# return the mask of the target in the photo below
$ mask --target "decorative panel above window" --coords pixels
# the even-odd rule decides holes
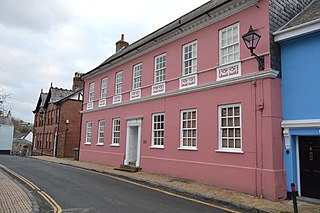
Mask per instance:
[[[99,102],[99,107],[107,106],[106,105],[106,99],[100,99]]]
[[[231,64],[221,67],[217,68],[217,80],[221,80],[236,77],[241,76],[241,63],[239,62],[237,63]]]
[[[197,86],[197,74],[193,74],[195,75],[184,76],[186,77],[181,77],[179,83],[179,88],[182,89],[188,88],[190,87]]]
[[[121,103],[122,101],[122,95],[115,95],[117,96],[113,96],[113,104]]]
[[[165,93],[165,85],[167,84],[163,83],[158,84],[154,85],[152,87],[152,95],[156,95],[160,94]]]
[[[134,90],[130,92],[130,100],[133,100],[141,98],[141,89],[136,89],[138,90]]]
[[[87,110],[92,109],[93,109],[93,102],[88,102],[87,105]]]

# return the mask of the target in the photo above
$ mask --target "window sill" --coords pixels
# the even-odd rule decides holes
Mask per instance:
[[[84,145],[91,145],[91,143],[84,143]]]
[[[199,150],[195,147],[180,147],[176,149],[181,150],[193,151],[197,151]]]
[[[162,146],[149,146],[150,149],[164,149],[166,147]]]
[[[103,146],[105,145],[101,143],[97,143],[96,146]]]
[[[233,62],[228,62],[224,64],[219,64],[217,68],[219,68],[232,65],[237,63],[241,62],[240,58],[239,60],[231,61]]]
[[[110,144],[110,147],[119,147],[121,145],[117,144]]]
[[[228,153],[243,154],[244,154],[244,152],[239,150],[215,150],[215,152]]]

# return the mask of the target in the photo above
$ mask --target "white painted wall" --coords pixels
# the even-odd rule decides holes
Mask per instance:
[[[12,125],[1,125],[0,123],[0,150],[11,150],[12,148],[13,136],[14,126]]]

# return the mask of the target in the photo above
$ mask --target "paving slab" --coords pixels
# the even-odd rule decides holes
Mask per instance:
[[[27,192],[22,189],[22,186],[12,180],[12,178],[8,176],[0,169],[0,212],[11,213],[29,213],[33,212],[33,204],[28,195]]]
[[[229,204],[235,207],[238,207],[246,212],[263,212],[286,213],[293,212],[292,200],[287,200],[275,202],[260,198],[255,197],[251,195],[217,187],[212,185],[205,184],[190,180],[177,178],[159,174],[149,173],[143,171],[132,173],[114,170],[115,167],[104,165],[87,162],[76,161],[70,158],[58,158],[46,156],[33,156],[33,158],[68,165],[96,171],[106,173],[112,175],[129,178],[130,180],[134,180],[169,190],[176,191],[189,195],[197,197],[220,202],[224,204]],[[320,212],[320,205],[310,203],[303,201],[298,201],[298,207],[299,213],[301,212],[311,213]]]

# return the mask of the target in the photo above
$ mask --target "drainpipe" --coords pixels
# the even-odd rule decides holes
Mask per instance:
[[[258,197],[258,176],[257,172],[258,166],[258,136],[257,129],[258,131],[257,124],[257,108],[256,110],[257,104],[257,100],[256,102],[257,96],[257,83],[255,79],[252,84],[254,88],[254,116],[255,134],[255,197]]]
[[[264,100],[264,86],[263,79],[261,79],[261,90],[260,94],[261,92],[260,98],[261,96],[260,104],[259,102],[258,108],[260,112],[260,137],[261,155],[261,160],[260,171],[261,169],[260,178],[260,183],[261,193],[260,198],[263,198],[263,185],[262,180],[263,178],[262,171],[264,167],[263,154],[263,138],[262,134],[263,124],[263,118]]]
[[[65,120],[65,124],[66,124],[65,128],[65,132],[64,147],[64,159],[66,156],[66,150],[67,136],[68,128],[69,120],[67,120],[69,119]]]
[[[43,145],[45,136],[45,132],[46,118],[46,110],[43,109],[42,116],[43,114],[43,132],[41,146],[41,155],[43,155]]]

